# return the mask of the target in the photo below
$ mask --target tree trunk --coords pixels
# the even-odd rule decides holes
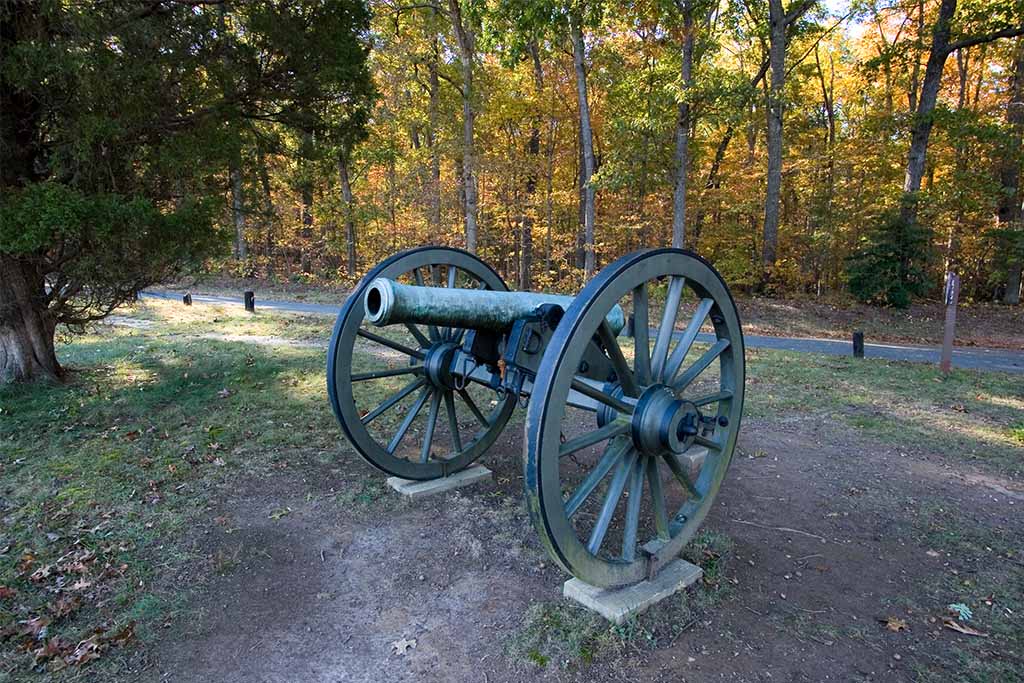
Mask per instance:
[[[963,134],[954,139],[954,169],[953,176],[955,187],[956,206],[954,218],[949,225],[945,247],[943,277],[947,271],[955,271],[958,266],[958,257],[960,246],[960,235],[965,217],[965,189],[964,184],[967,171],[967,142]],[[967,94],[970,63],[966,49],[956,50],[956,56],[958,79],[958,99],[957,112],[963,115],[967,102]]]
[[[533,236],[534,219],[531,213],[535,206],[535,198],[541,146],[540,116],[534,116],[531,122],[530,136],[527,147],[530,159],[525,185],[527,207],[521,218],[522,232],[522,244],[519,289],[525,291],[531,290],[532,284]],[[543,95],[543,71],[536,42],[531,42],[529,48],[533,69],[535,93],[538,105]]]
[[[930,135],[933,125],[933,114],[941,83],[942,74],[949,51],[950,23],[956,9],[957,0],[941,0],[938,16],[933,29],[932,42],[918,101],[911,133],[911,141],[906,169],[903,189],[904,193],[900,213],[901,220],[908,224],[916,223],[918,197],[926,166],[926,153]]]
[[[554,219],[553,190],[553,183],[556,131],[557,120],[553,116],[549,121],[546,170],[545,206],[546,214],[545,259],[545,271],[550,276],[552,269],[552,235]]]
[[[1000,226],[1020,233],[1024,228],[1024,191],[1021,186],[1019,157],[1024,136],[1024,39],[1018,38],[1014,52],[1013,74],[1010,87],[1006,119],[1011,131],[1006,147],[1006,154],[1000,165],[1000,181],[1003,188],[997,214]],[[1021,302],[1022,260],[1018,251],[1016,257],[1011,257],[1007,265],[1006,289],[1003,295],[1003,303],[1015,305]],[[1007,253],[1012,253],[1012,249],[1006,249]]]
[[[576,78],[583,164],[583,172],[582,176],[584,196],[584,275],[586,281],[592,277],[596,269],[595,240],[595,192],[591,182],[595,167],[592,131],[587,88],[585,46],[580,17],[573,15],[570,19],[575,73]]]
[[[582,127],[578,115],[576,121],[577,134],[576,138],[577,146],[577,188],[578,192],[575,255],[575,266],[582,270],[585,265],[585,246],[586,209],[587,201],[584,154],[582,140]]]
[[[347,272],[350,277],[354,276],[357,270],[357,258],[356,229],[354,217],[354,203],[349,174],[349,154],[346,150],[339,155],[338,168],[343,201],[347,264]]]
[[[429,222],[434,234],[439,234],[441,226],[441,197],[440,172],[441,164],[439,147],[437,143],[440,92],[438,71],[439,49],[436,37],[433,42],[431,60],[429,64],[429,106],[427,142],[430,149],[431,161],[430,177]]]
[[[232,164],[229,173],[231,187],[233,220],[235,229],[235,246],[234,255],[237,260],[247,259],[248,253],[245,231],[245,214],[241,172],[236,164]]]
[[[275,209],[264,150],[258,146],[259,177],[263,195],[263,206],[264,248],[267,259],[267,275],[271,275],[274,242],[273,237],[275,218]]]
[[[681,80],[684,100],[679,103],[675,134],[675,170],[676,174],[673,201],[672,246],[676,248],[683,248],[685,241],[687,177],[689,165],[689,142],[691,122],[689,97],[693,82],[694,31],[693,10],[693,2],[688,0],[682,3],[684,33],[681,60]]]
[[[917,21],[915,41],[915,48],[913,52],[913,64],[909,89],[908,94],[908,108],[910,113],[916,112],[918,105],[919,91],[921,86],[920,77],[921,56],[924,50],[925,20],[925,4],[924,0],[917,0]]]
[[[769,0],[770,33],[769,59],[771,76],[768,96],[767,119],[767,168],[766,191],[762,246],[762,266],[766,276],[776,262],[782,173],[783,125],[783,90],[785,79],[786,19],[781,0]]]
[[[59,381],[63,376],[63,371],[56,358],[54,340],[56,324],[47,310],[44,278],[29,258],[0,255],[0,384],[39,380]]]
[[[472,253],[476,253],[478,236],[478,198],[474,162],[474,131],[475,113],[472,107],[474,46],[475,38],[474,33],[465,26],[462,15],[460,0],[449,0],[449,15],[458,44],[462,75],[463,129],[463,161],[462,168],[465,214],[465,248]]]

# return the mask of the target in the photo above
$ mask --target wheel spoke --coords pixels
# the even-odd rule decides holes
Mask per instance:
[[[582,394],[606,405],[614,409],[621,414],[632,414],[634,409],[631,405],[627,404],[620,400],[583,381],[574,378],[571,383],[572,389]]]
[[[419,329],[416,325],[409,323],[405,323],[405,325],[408,330],[416,339],[422,348],[427,348],[431,346],[431,342]]]
[[[561,458],[605,440],[614,438],[629,431],[630,425],[628,421],[622,420],[616,420],[596,430],[569,440],[562,445],[559,451],[559,457]]]
[[[693,381],[700,374],[731,345],[729,339],[721,339],[712,346],[691,366],[680,376],[679,380],[672,384],[672,389],[677,393],[684,391]]]
[[[416,417],[421,410],[426,401],[430,396],[432,392],[432,387],[426,386],[423,391],[410,409],[400,425],[398,430],[388,445],[387,452],[393,455]]]
[[[462,451],[462,444],[461,439],[455,406],[453,393],[450,391],[445,391],[444,396],[450,431],[455,455]]]
[[[441,391],[434,391],[432,395],[430,408],[428,415],[426,428],[422,444],[420,458],[421,463],[427,463],[431,452],[431,446],[435,429],[437,422],[441,398]]]
[[[643,488],[644,472],[644,461],[639,458],[632,468],[628,493],[622,548],[622,558],[626,561],[631,561],[635,559],[635,555]]]
[[[598,331],[598,336],[611,361],[619,382],[626,396],[635,397],[639,396],[633,373],[625,359],[616,337],[605,319],[603,320]]]
[[[369,425],[368,424],[418,388],[424,385],[426,381],[424,377],[419,377],[411,382],[398,392],[384,401],[371,411],[361,418],[361,422],[365,425]]]
[[[662,381],[667,384],[671,384],[685,359],[703,324],[714,303],[713,299],[703,298],[698,306],[692,319],[680,338],[667,363]]]
[[[652,381],[650,362],[649,319],[649,301],[646,283],[642,283],[633,290],[633,306],[634,362],[636,381],[642,385],[649,385]]]
[[[668,515],[663,490],[660,471],[657,458],[652,457],[647,460],[647,478],[651,490],[652,504],[656,533],[660,539],[667,540],[671,538]]]
[[[621,461],[610,483],[601,509],[587,545],[587,550],[592,554],[596,555],[600,549],[631,470],[637,458],[637,453],[633,450]]]
[[[566,517],[571,518],[588,498],[605,476],[631,446],[630,441],[625,439],[618,442],[613,442],[608,445],[602,457],[565,504]]]
[[[689,476],[674,454],[668,453],[664,456],[665,460],[673,474],[688,492],[692,496],[698,499],[703,497],[698,491]]]
[[[665,306],[652,357],[652,373],[655,378],[660,377],[668,352],[669,346],[674,330],[674,326],[682,292],[686,280],[680,276],[672,276],[667,294]]]
[[[352,374],[350,377],[350,382],[358,382],[388,377],[397,376],[408,374],[420,374],[424,371],[422,366],[410,366],[401,368],[374,371],[363,373]]]
[[[481,425],[486,428],[490,427],[490,423],[487,418],[479,409],[468,392],[464,389],[458,390],[459,394]]]
[[[409,347],[371,332],[360,327],[356,332],[360,336],[397,351],[421,360],[425,360],[425,354]]]
[[[432,324],[428,324],[428,333],[432,341],[440,341],[441,337],[437,327]],[[421,287],[425,286],[425,282],[418,266],[413,271],[416,284]]]
[[[693,401],[694,405],[698,407],[714,403],[731,399],[734,396],[732,391],[725,390],[720,392],[699,398]]]
[[[458,271],[456,267],[452,265],[448,265],[446,283],[447,289],[454,289],[456,285],[457,273]],[[442,336],[446,341],[450,341],[455,332],[455,328],[451,327],[444,327],[442,330]]]

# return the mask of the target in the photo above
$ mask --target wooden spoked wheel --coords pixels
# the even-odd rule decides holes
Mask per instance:
[[[704,520],[728,468],[738,433],[744,393],[744,346],[737,310],[722,278],[705,260],[684,250],[665,249],[631,254],[609,265],[581,291],[558,324],[539,368],[528,409],[524,455],[527,500],[534,526],[553,559],[571,574],[595,586],[625,585],[645,579],[656,566],[676,556]],[[614,336],[603,319],[616,303],[633,314],[633,338]],[[586,377],[585,355],[597,347],[613,369],[603,378]],[[595,399],[594,409],[566,404],[570,389]]]
[[[378,265],[362,279],[341,310],[332,335],[328,353],[327,384],[332,408],[349,440],[364,459],[386,473],[406,479],[423,480],[447,476],[468,466],[496,440],[515,406],[516,398],[510,395],[495,400],[496,394],[481,381],[479,370],[471,381],[432,370],[447,367],[467,331],[452,327],[406,324],[377,328],[365,321],[364,296],[370,283],[379,277],[422,286],[508,291],[498,273],[471,254],[454,248],[424,247],[399,253]]]

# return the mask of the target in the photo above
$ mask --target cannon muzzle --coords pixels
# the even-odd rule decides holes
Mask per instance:
[[[387,278],[377,278],[369,285],[364,297],[364,307],[366,318],[377,327],[399,323],[426,324],[503,332],[510,330],[516,321],[534,315],[539,307],[546,304],[554,304],[566,310],[573,301],[573,297],[542,293],[512,292],[404,285]],[[607,315],[606,319],[614,334],[618,334],[625,325],[624,313],[617,304]]]

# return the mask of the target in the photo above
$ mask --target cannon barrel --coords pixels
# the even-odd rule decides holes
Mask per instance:
[[[367,320],[377,326],[401,323],[426,324],[473,329],[504,331],[511,329],[516,320],[532,316],[541,305],[554,304],[566,310],[573,301],[573,297],[543,293],[495,291],[404,285],[387,278],[377,278],[369,286],[364,296],[364,308]],[[605,317],[614,334],[618,334],[626,323],[621,306],[615,305]]]

